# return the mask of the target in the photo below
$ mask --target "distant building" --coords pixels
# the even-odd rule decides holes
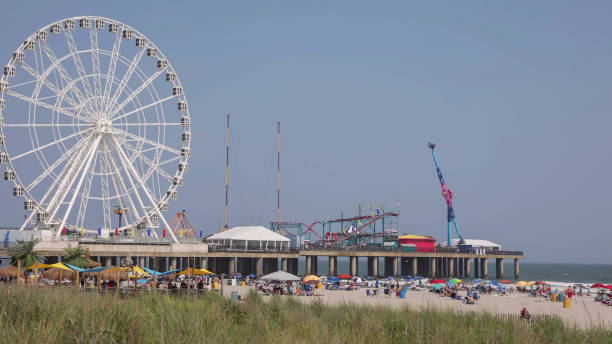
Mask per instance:
[[[487,240],[475,239],[465,239],[463,244],[459,245],[459,239],[453,239],[453,246],[457,246],[460,251],[468,253],[481,254],[486,254],[486,252],[493,252],[501,250],[501,245]]]
[[[401,247],[410,247],[414,246],[416,252],[436,252],[436,239],[432,237],[428,236],[412,235],[403,235],[399,237],[399,243]]]

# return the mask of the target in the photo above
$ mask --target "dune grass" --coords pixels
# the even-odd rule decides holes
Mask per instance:
[[[260,295],[252,294],[243,303],[235,303],[212,292],[199,297],[175,297],[164,295],[148,294],[122,299],[113,296],[79,292],[73,289],[59,289],[0,287],[0,337],[2,343],[305,343],[537,343],[606,343],[612,341],[612,331],[604,329],[581,330],[567,327],[557,318],[536,321],[529,325],[522,321],[504,320],[491,315],[461,314],[449,311],[398,309],[379,307],[349,305],[329,306],[316,302],[309,304],[274,297],[265,302]]]

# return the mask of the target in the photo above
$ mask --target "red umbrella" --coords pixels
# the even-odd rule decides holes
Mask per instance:
[[[544,281],[543,281],[538,281],[537,284],[542,284],[543,285],[548,283]]]
[[[508,284],[513,283],[509,280],[502,280],[498,282],[504,284]]]
[[[608,285],[606,285],[605,288],[608,289],[612,290],[612,284]]]
[[[591,284],[590,288],[606,288],[606,286],[600,283],[596,283],[592,285]]]
[[[351,279],[352,277],[351,275],[347,274],[342,274],[338,276],[336,276],[340,279]]]
[[[431,281],[428,283],[433,284],[444,284],[447,282],[441,279],[436,279]]]

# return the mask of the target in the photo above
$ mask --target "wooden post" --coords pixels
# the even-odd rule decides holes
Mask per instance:
[[[116,287],[115,287],[117,295],[119,295],[119,288],[120,278],[119,271],[120,273],[119,266],[117,266],[116,269]]]
[[[97,287],[100,292],[101,290],[101,284],[100,273],[98,270],[97,275]]]
[[[76,274],[76,281],[77,289],[80,289],[80,273],[77,269]]]
[[[21,262],[22,261],[18,260],[17,265],[18,270],[17,275],[17,284],[19,284],[21,280]]]

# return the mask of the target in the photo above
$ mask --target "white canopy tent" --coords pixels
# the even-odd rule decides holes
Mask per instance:
[[[284,271],[279,270],[270,274],[260,277],[261,280],[268,281],[301,281],[300,277],[294,275]]]
[[[234,227],[226,231],[209,236],[206,240],[207,243],[216,245],[218,247],[223,249],[249,251],[285,251],[289,249],[290,239],[271,230],[262,226],[241,226]]]

